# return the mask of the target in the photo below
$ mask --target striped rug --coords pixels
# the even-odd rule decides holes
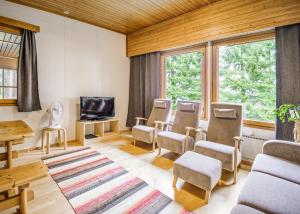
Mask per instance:
[[[79,149],[49,156],[42,158],[43,161],[48,167],[50,174],[72,206],[75,212],[79,214],[108,213],[118,214],[119,213],[142,214],[162,213],[163,214],[184,214],[191,213],[159,191],[149,186],[146,182],[130,173],[125,169],[115,163],[107,157],[88,147],[84,147]]]

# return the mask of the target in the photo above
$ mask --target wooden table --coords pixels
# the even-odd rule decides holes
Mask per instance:
[[[33,137],[34,133],[31,127],[25,122],[21,120],[17,120],[15,121],[4,121],[0,122],[0,141],[6,148],[7,153],[5,154],[1,154],[0,156],[0,160],[7,160],[7,168],[11,168],[12,166],[12,157],[13,159],[12,145],[23,143],[24,143],[24,138]]]

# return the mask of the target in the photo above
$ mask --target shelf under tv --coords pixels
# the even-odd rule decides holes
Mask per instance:
[[[94,135],[98,137],[100,141],[108,138],[111,137],[115,137],[119,136],[120,133],[119,128],[119,119],[117,118],[108,118],[110,119],[96,121],[98,120],[89,121],[85,120],[86,121],[80,121],[80,120],[76,122],[76,141],[82,145],[84,146],[86,141],[85,137],[86,133],[86,126],[89,125],[93,125],[94,127]]]

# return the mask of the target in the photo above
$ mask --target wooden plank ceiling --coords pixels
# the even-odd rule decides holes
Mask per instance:
[[[132,56],[157,51],[161,51],[203,43],[240,35],[263,31],[276,27],[298,23],[300,23],[300,0],[223,0],[211,5],[195,10],[157,24],[128,34],[127,37],[127,55]]]
[[[221,0],[6,0],[8,1],[28,6],[68,17],[104,28],[125,34],[153,25],[174,17],[214,3]]]

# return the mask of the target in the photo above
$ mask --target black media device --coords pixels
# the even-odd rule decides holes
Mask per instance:
[[[115,116],[115,114],[114,97],[80,97],[80,120],[104,120]]]

